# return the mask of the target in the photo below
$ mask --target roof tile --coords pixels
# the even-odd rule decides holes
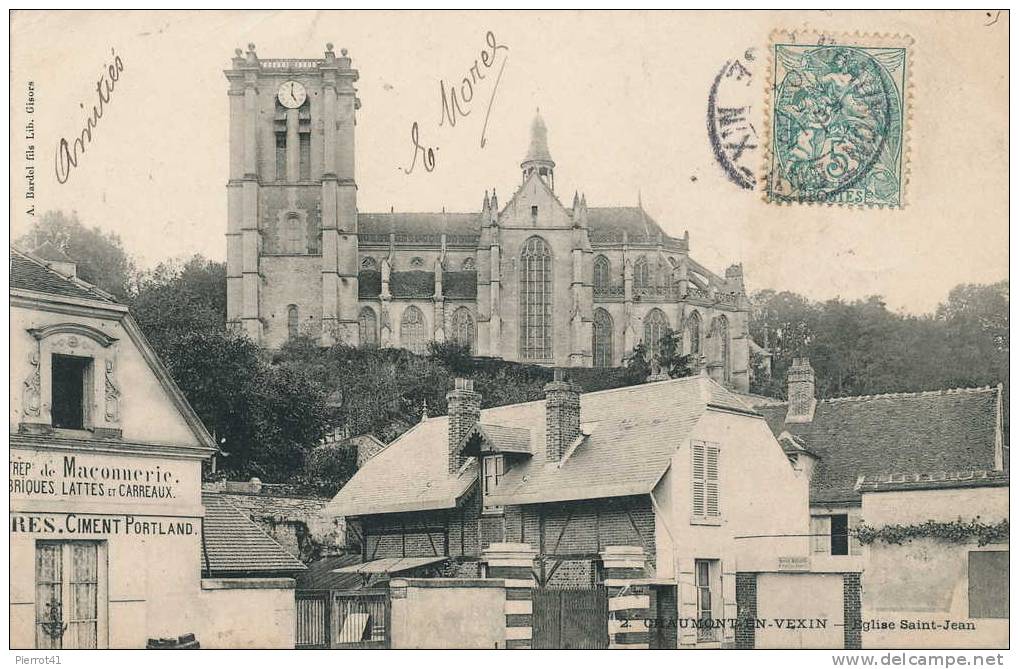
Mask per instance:
[[[202,499],[206,513],[203,526],[202,572],[215,575],[225,573],[266,574],[295,573],[306,569],[305,565],[292,555],[222,496],[216,493],[203,492]]]
[[[46,262],[12,248],[10,264],[10,288],[33,291],[66,297],[71,297],[95,300],[111,303],[116,303],[112,296],[86,282],[76,278],[72,279],[50,268]]]
[[[776,437],[787,431],[799,439],[820,458],[811,481],[811,502],[822,503],[859,502],[860,494],[856,487],[857,477],[899,472],[927,472],[994,468],[998,420],[999,389],[985,387],[980,388],[825,399],[818,401],[812,423],[785,423],[787,403],[760,404],[755,409],[764,415]]]
[[[612,497],[648,493],[661,477],[678,445],[689,436],[710,401],[747,408],[727,390],[715,390],[716,382],[701,376],[581,394],[581,429],[588,436],[563,463],[544,461],[545,425],[545,400],[482,410],[480,421],[487,431],[494,427],[513,428],[516,435],[527,429],[535,455],[509,468],[492,499],[492,503],[517,504]],[[327,507],[327,512],[348,516],[455,507],[458,499],[471,488],[478,475],[477,462],[473,459],[455,476],[447,472],[448,417],[429,418],[405,433],[363,467]]]

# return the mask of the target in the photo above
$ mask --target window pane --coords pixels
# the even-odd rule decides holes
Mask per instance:
[[[451,325],[451,336],[453,341],[458,344],[465,346],[470,350],[473,350],[474,346],[475,335],[474,320],[469,310],[465,307],[460,307],[454,313]]]
[[[690,354],[700,354],[700,342],[701,338],[700,331],[700,318],[695,311],[688,320],[687,325],[687,338],[689,349]]]
[[[521,355],[524,359],[539,360],[547,360],[552,358],[551,289],[551,253],[546,243],[541,238],[533,237],[527,241],[522,253],[520,279],[520,341]]]
[[[594,319],[592,331],[592,343],[593,365],[597,367],[610,367],[613,363],[613,322],[611,316],[604,309],[597,309],[594,313]]]
[[[848,515],[844,514],[831,515],[831,555],[848,555]]]
[[[401,322],[400,337],[402,346],[411,351],[418,354],[425,354],[427,351],[427,341],[425,331],[424,317],[420,309],[414,306],[409,306],[404,310]]]
[[[309,180],[311,177],[311,133],[300,133],[299,138],[299,176],[301,180]]]
[[[286,179],[286,132],[277,132],[275,136],[276,138],[276,180],[281,181]]]
[[[645,318],[644,325],[644,345],[653,353],[657,353],[663,337],[669,326],[667,318],[661,310],[657,309],[653,309]]]
[[[373,310],[367,307],[362,309],[359,315],[358,325],[359,329],[359,338],[361,345],[365,346],[374,347],[378,346],[378,339],[377,322],[375,314]]]
[[[36,547],[36,646],[41,649],[53,649],[62,647],[62,626],[64,618],[62,610],[62,559],[60,544],[39,542]]]
[[[91,360],[87,358],[54,354],[52,358],[52,423],[54,427],[80,429],[84,428],[84,413],[85,385],[87,370]]]
[[[298,336],[299,330],[299,317],[297,305],[289,305],[287,318],[288,338],[290,339],[294,339]]]

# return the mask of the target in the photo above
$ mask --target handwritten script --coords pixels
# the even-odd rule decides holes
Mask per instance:
[[[486,48],[481,50],[479,59],[475,59],[463,77],[456,84],[447,84],[445,80],[440,79],[440,98],[441,106],[439,126],[456,127],[458,119],[469,116],[473,110],[473,102],[490,70],[497,64],[499,52],[504,51],[489,97],[481,132],[480,147],[484,148],[486,144],[486,133],[492,106],[508,57],[509,47],[498,43],[493,32],[489,30],[486,34]],[[438,146],[427,146],[421,143],[419,124],[415,121],[411,128],[411,140],[414,151],[409,168],[402,168],[405,174],[411,174],[416,167],[419,157],[426,171],[431,172],[435,169]]]
[[[72,170],[77,167],[80,156],[84,155],[86,145],[92,142],[93,132],[111,99],[116,83],[124,69],[122,59],[116,54],[115,49],[110,49],[113,56],[113,64],[104,64],[104,69],[97,82],[95,89],[99,100],[91,108],[91,114],[86,109],[86,117],[83,129],[80,135],[75,137],[71,142],[62,137],[58,144],[56,152],[55,170],[58,182],[62,184],[67,182]],[[85,110],[85,103],[80,103],[80,108]]]

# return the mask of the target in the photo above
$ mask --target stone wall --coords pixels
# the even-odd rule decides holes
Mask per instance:
[[[345,519],[328,516],[322,512],[330,500],[324,497],[296,496],[292,494],[279,494],[269,484],[251,483],[223,482],[212,484],[204,484],[203,489],[219,492],[220,496],[246,515],[290,553],[305,562],[309,562],[321,556],[337,552],[343,547],[345,535]]]

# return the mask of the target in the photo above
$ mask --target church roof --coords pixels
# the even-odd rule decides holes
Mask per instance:
[[[456,235],[477,235],[480,230],[480,213],[428,212],[391,212],[389,213],[358,213],[358,232],[368,234],[384,234],[395,233],[435,235],[439,234]]]
[[[811,480],[811,503],[858,503],[861,493],[856,487],[859,477],[893,473],[916,474],[933,472],[994,469],[1000,430],[999,387],[976,388],[824,399],[818,400],[812,422],[806,423],[786,423],[787,402],[759,404],[754,409],[764,415],[775,436],[789,433],[819,458]]]
[[[358,213],[358,234],[373,235],[396,233],[400,235],[471,235],[476,236],[480,234],[480,213],[426,212],[396,213]],[[651,216],[637,206],[622,206],[618,207],[588,207],[588,225],[593,241],[621,242],[624,230],[630,243],[655,243],[660,235],[664,243],[671,239]]]

